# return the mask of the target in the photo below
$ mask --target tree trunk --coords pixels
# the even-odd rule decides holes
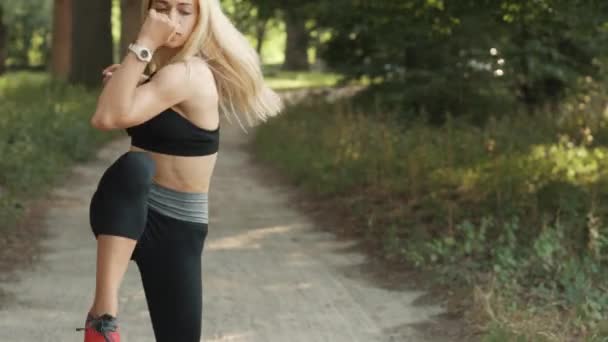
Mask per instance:
[[[72,2],[72,23],[73,21],[72,40],[71,67],[69,79],[71,83],[82,84],[90,88],[96,87],[101,84],[101,72],[104,68],[113,63],[113,45],[111,31],[111,12],[112,2],[108,0],[77,0]]]
[[[266,35],[266,31],[268,19],[261,19],[263,20],[259,20],[256,24],[256,50],[261,59],[261,57],[263,45]]]
[[[68,77],[70,68],[71,48],[72,40],[72,0],[55,0],[54,5],[52,40],[52,53],[51,72],[54,77],[65,79]]]
[[[141,10],[142,0],[121,0],[121,31],[120,54],[120,61],[125,56],[129,44],[133,42],[136,39],[141,27]]]
[[[306,17],[301,15],[302,14],[295,9],[291,8],[287,8],[284,10],[287,35],[285,55],[285,60],[283,66],[283,70],[291,70],[295,71],[302,70],[309,70],[310,66],[308,60],[309,34],[305,26],[306,22]]]

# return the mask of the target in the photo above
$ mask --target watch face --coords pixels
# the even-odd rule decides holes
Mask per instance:
[[[144,59],[149,57],[149,52],[146,50],[142,50],[141,53],[141,57],[144,58]]]

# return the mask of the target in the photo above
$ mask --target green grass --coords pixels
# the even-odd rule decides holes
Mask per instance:
[[[333,86],[337,84],[341,77],[339,74],[313,71],[305,72],[281,71],[279,65],[264,65],[263,69],[266,80],[270,87],[276,90],[294,89]]]
[[[44,195],[44,192],[62,178],[73,163],[89,160],[100,144],[116,136],[116,134],[97,131],[90,126],[89,119],[95,109],[96,95],[79,87],[70,86],[62,82],[51,80],[47,74],[22,72],[3,75],[0,79],[0,146],[0,221],[4,230],[10,227],[22,214],[28,200]]]
[[[347,101],[333,105],[318,103],[295,106],[264,124],[256,131],[255,148],[258,157],[281,170],[298,186],[321,199],[330,199],[344,210],[345,226],[379,242],[386,258],[410,264],[433,273],[439,284],[456,287],[481,287],[491,294],[487,303],[476,303],[471,309],[483,324],[502,323],[494,326],[488,335],[488,340],[540,341],[539,335],[549,341],[559,341],[572,336],[593,340],[594,336],[607,336],[601,326],[608,318],[608,295],[605,290],[608,284],[608,207],[604,204],[608,198],[608,126],[601,115],[589,115],[584,121],[588,129],[580,129],[581,112],[577,110],[562,113],[512,114],[499,119],[491,119],[483,128],[463,120],[450,118],[442,127],[434,127],[421,120],[406,121],[381,113],[356,112]]]

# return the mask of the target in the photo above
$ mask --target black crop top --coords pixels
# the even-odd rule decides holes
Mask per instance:
[[[218,151],[219,145],[219,133],[220,127],[214,130],[206,130],[195,125],[187,119],[171,109],[167,109],[158,115],[147,121],[139,125],[127,128],[126,130],[131,139],[131,145],[147,150],[166,154],[184,156],[200,156],[212,154]]]
[[[219,145],[219,126],[214,130],[209,130],[199,127],[172,109],[169,108],[147,121],[138,125],[126,128],[127,133],[131,138],[131,145],[150,151],[173,155],[186,156],[201,156],[213,154],[218,151]]]

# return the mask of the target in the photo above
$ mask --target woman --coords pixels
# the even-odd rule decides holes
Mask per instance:
[[[222,12],[218,0],[143,0],[144,23],[134,43],[120,65],[113,65],[104,71],[105,83],[90,123],[99,130],[126,129],[132,140],[130,150],[122,155],[105,171],[92,198],[90,208],[90,223],[97,242],[97,263],[95,297],[85,322],[85,342],[119,342],[118,315],[118,291],[130,260],[134,260],[140,272],[156,340],[160,342],[200,342],[202,326],[202,297],[201,258],[208,227],[208,190],[219,146],[220,112],[238,118],[238,114],[245,114],[250,126],[256,118],[264,121],[281,110],[281,103],[277,95],[265,85],[261,72],[258,55]],[[149,78],[142,82],[147,67],[152,73]]]

